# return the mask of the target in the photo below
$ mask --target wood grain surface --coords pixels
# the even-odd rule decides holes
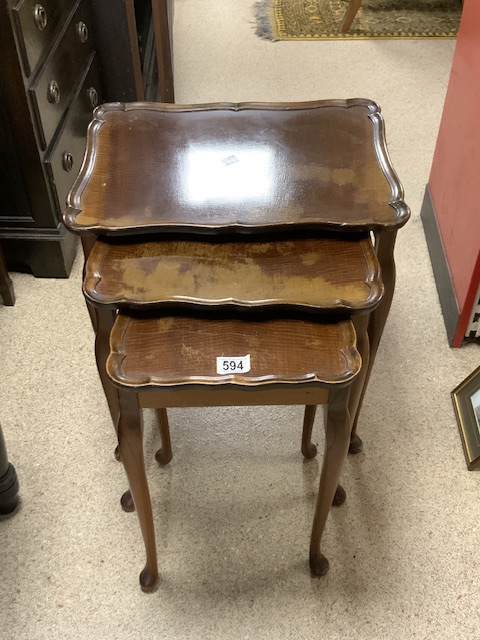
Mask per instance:
[[[193,317],[134,318],[119,314],[117,318],[110,338],[111,352],[107,362],[107,372],[116,385],[135,389],[193,385],[220,386],[228,384],[251,387],[273,384],[299,385],[307,383],[322,386],[340,385],[350,383],[360,369],[361,359],[356,347],[355,331],[350,321],[327,324],[288,319],[264,321],[224,320]],[[251,368],[249,373],[217,374],[217,357],[243,357],[250,354]]]
[[[410,213],[403,200],[403,190],[390,162],[385,141],[384,125],[378,105],[371,101],[357,99],[298,103],[171,105],[153,103],[107,104],[97,109],[89,131],[86,155],[82,168],[69,196],[64,218],[66,226],[76,233],[107,235],[165,231],[207,233],[243,232],[248,233],[296,227],[312,229],[378,229],[403,226]]]
[[[222,242],[183,240],[119,244],[96,241],[86,263],[84,282],[84,294],[91,303],[113,308],[161,310],[166,307],[219,308],[231,308],[257,311],[276,308],[304,310],[319,313],[355,313],[371,311],[381,300],[383,290],[377,258],[369,236],[350,238],[337,236],[333,237],[301,237],[290,240],[277,240],[266,242]]]

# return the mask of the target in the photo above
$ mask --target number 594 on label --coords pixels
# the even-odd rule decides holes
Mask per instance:
[[[250,354],[242,357],[226,357],[228,356],[217,357],[217,374],[221,375],[225,375],[235,373],[246,373],[250,371]]]

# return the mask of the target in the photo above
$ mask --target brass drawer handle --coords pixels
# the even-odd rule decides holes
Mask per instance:
[[[83,22],[82,21],[77,24],[77,33],[79,38],[82,43],[85,43],[88,39],[89,34],[87,25]]]
[[[74,163],[73,155],[69,152],[65,151],[62,155],[62,165],[64,170],[68,172],[72,171]]]
[[[98,97],[98,93],[96,89],[94,87],[90,87],[87,91],[88,98],[93,109],[97,106],[99,101]]]
[[[37,27],[40,31],[44,30],[47,24],[47,14],[45,8],[40,4],[36,4],[34,8],[34,20]]]
[[[57,104],[59,103],[61,98],[60,89],[58,84],[56,81],[52,80],[49,84],[47,97],[49,102],[53,104]]]

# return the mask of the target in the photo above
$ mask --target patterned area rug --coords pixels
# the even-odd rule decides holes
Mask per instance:
[[[273,41],[284,40],[317,40],[340,39],[385,38],[449,38],[456,37],[460,21],[462,6],[461,0],[364,0],[348,32],[340,33],[340,27],[344,15],[349,4],[349,0],[261,0],[255,4],[256,26],[256,34],[261,38]]]

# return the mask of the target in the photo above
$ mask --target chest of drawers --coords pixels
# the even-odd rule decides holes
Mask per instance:
[[[0,63],[0,183],[3,196],[0,207],[0,242],[10,269],[29,271],[39,277],[68,277],[76,249],[75,239],[65,229],[61,221],[66,195],[80,167],[85,146],[85,134],[93,109],[102,99],[94,41],[94,28],[89,0],[1,0],[0,5],[0,40],[2,44],[2,59]]]

